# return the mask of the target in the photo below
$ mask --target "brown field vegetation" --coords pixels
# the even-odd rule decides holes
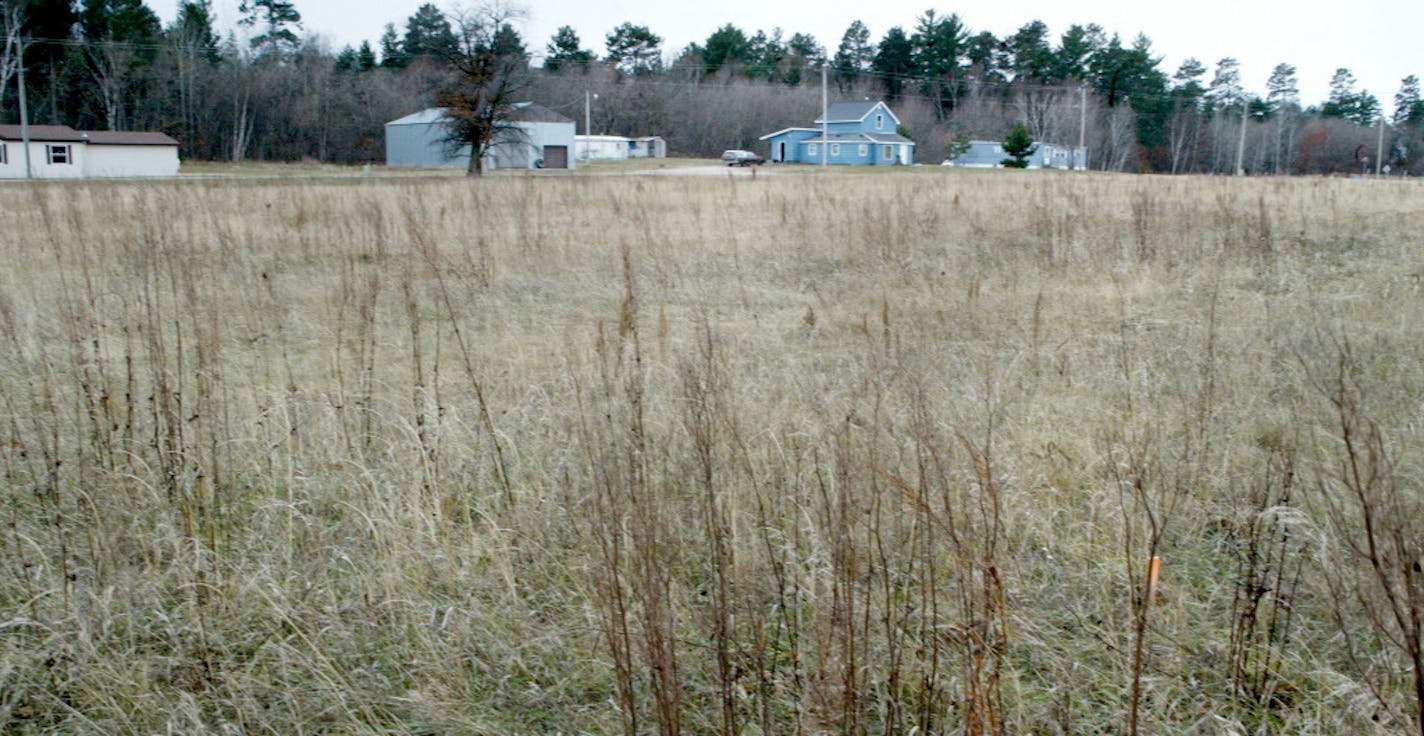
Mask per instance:
[[[1424,188],[1414,182],[1133,177],[921,170],[915,172],[726,178],[608,177],[54,184],[0,187],[0,733],[152,733],[1295,734],[1419,733],[1424,461]]]

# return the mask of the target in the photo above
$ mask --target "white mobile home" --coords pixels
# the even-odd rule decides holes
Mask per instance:
[[[631,158],[666,158],[666,142],[659,136],[629,137],[606,135],[577,135],[575,139],[576,157],[580,160],[619,160]]]
[[[177,175],[179,169],[178,142],[165,134],[152,132],[94,131],[78,131],[66,126],[41,125],[29,126],[28,162],[26,156],[25,133],[19,125],[0,125],[0,179],[19,179],[28,178],[47,179],[168,177]]]

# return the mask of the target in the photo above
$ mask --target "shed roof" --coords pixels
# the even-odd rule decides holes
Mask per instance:
[[[573,119],[537,103],[531,102],[512,103],[508,119],[517,122],[540,122],[573,123]],[[425,125],[443,123],[447,108],[433,107],[416,112],[386,123],[387,126],[410,125]]]
[[[178,141],[163,133],[159,132],[124,131],[88,131],[81,134],[86,137],[90,143],[100,145],[134,145],[157,146],[179,146]]]
[[[30,125],[29,130],[29,140],[37,142],[84,142],[88,140],[81,132],[67,126],[57,125]],[[15,141],[24,141],[23,132],[20,125],[0,125],[0,140]]]
[[[521,122],[562,123],[575,123],[572,118],[537,103],[531,102],[522,102],[511,105],[512,109],[507,118],[512,121]]]
[[[89,143],[97,145],[129,145],[178,146],[179,142],[162,132],[128,131],[79,131],[68,126],[56,125],[30,125],[29,130],[29,139],[33,142],[42,142]],[[11,141],[23,141],[25,136],[20,125],[0,125],[0,140]]]

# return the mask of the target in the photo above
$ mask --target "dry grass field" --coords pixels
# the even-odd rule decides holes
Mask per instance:
[[[1396,181],[1173,178],[927,170],[747,177],[526,177],[54,184],[0,187],[0,733],[25,734],[1419,734],[1424,599],[1424,184]]]

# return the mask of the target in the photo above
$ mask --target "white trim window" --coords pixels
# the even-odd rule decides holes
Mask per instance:
[[[829,146],[829,154],[833,157],[837,157],[841,155],[841,143],[830,143]]]
[[[858,145],[858,156],[865,159],[869,154],[869,148],[868,144],[863,143]]]
[[[67,165],[73,163],[72,152],[71,146],[63,144],[46,144],[46,159],[49,165]]]
[[[894,146],[886,144],[883,148],[883,158],[887,160],[893,160],[894,156]]]
[[[0,142],[0,166],[8,165],[8,153],[7,144],[3,142]]]
[[[884,117],[883,113],[877,113],[875,119],[875,128],[878,130],[882,130],[884,127]]]
[[[807,152],[809,156],[814,156],[818,155],[818,144],[814,143],[808,143],[807,146]]]

